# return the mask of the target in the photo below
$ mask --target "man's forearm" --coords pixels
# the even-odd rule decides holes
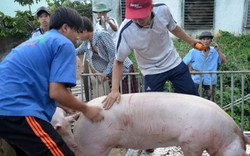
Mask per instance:
[[[74,96],[72,93],[65,88],[64,84],[53,82],[51,82],[50,85],[50,97],[56,101],[62,106],[70,108],[74,110],[81,111],[81,112],[85,112],[87,107],[86,105],[75,97]]]
[[[186,42],[192,46],[193,47],[196,42],[198,41],[194,39],[187,34],[186,34],[182,28],[177,25],[175,29],[171,31],[171,33],[180,39]]]
[[[112,29],[112,30],[116,32],[118,29],[116,25],[109,20],[110,21],[107,21],[110,26]]]
[[[113,66],[112,81],[112,90],[117,91],[119,91],[120,80],[122,79],[123,69],[123,62],[118,62],[120,61],[115,60]]]

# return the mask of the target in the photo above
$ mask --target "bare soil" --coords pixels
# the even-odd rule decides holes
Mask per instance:
[[[113,149],[112,149],[108,156],[125,156],[127,151],[127,150],[123,148],[115,148]]]

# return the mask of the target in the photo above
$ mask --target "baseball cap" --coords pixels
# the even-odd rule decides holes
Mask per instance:
[[[126,0],[126,13],[125,15],[127,19],[131,19],[144,18],[148,16],[151,11],[152,4],[152,0]]]
[[[202,39],[206,37],[213,39],[213,34],[212,36],[211,32],[202,32],[200,36],[199,35],[199,39]]]
[[[36,14],[38,17],[44,12],[48,14],[49,15],[50,15],[50,11],[48,10],[49,9],[43,6],[41,8],[40,6],[37,10],[37,13]]]

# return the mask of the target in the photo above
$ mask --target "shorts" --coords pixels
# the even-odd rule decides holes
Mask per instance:
[[[51,124],[45,121],[35,117],[29,116],[0,116],[0,138],[2,138],[12,146],[16,151],[17,155],[26,156],[74,156],[74,154],[65,143],[62,138],[56,131]]]
[[[144,86],[145,92],[163,92],[164,90],[164,86],[168,79],[172,84],[175,92],[178,93],[188,94],[195,95],[199,96],[198,92],[191,77],[191,75],[187,66],[184,62],[181,62],[179,65],[172,69],[168,71],[161,73],[152,75],[148,75],[144,76]]]

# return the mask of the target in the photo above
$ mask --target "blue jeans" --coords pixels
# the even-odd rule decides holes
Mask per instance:
[[[175,92],[178,93],[188,94],[195,95],[199,96],[198,92],[194,84],[192,78],[191,80],[191,75],[187,66],[184,62],[181,62],[178,66],[170,70],[163,73],[156,74],[152,75],[148,75],[144,76],[144,84],[145,92],[163,92],[164,90],[164,86],[167,80],[169,80],[173,85]]]

